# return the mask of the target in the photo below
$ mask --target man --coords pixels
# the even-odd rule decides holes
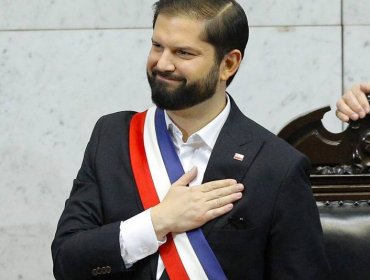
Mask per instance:
[[[366,95],[370,94],[370,83],[360,83],[362,84],[357,84],[353,86],[350,90],[346,91],[344,95],[338,100],[336,105],[337,107],[336,114],[338,118],[347,123],[350,120],[357,120],[360,118],[364,118],[370,111],[370,107]]]
[[[86,150],[83,162],[60,220],[52,248],[55,278],[60,279],[207,279],[327,279],[328,267],[323,247],[322,232],[317,209],[310,189],[308,160],[294,149],[243,115],[226,91],[240,65],[248,38],[248,23],[243,9],[233,0],[161,0],[156,3],[153,25],[152,47],[148,57],[147,74],[152,93],[152,99],[156,106],[143,113],[121,112],[103,117],[97,122]]]

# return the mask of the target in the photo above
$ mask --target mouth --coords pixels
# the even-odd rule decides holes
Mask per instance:
[[[154,79],[160,82],[171,83],[175,83],[184,82],[185,80],[184,78],[171,72],[163,72],[159,71],[156,69],[154,69],[151,74]]]
[[[183,80],[181,80],[177,78],[173,78],[169,76],[165,76],[158,74],[156,76],[155,74],[155,79],[157,79],[159,81],[170,83],[178,83],[182,81]]]

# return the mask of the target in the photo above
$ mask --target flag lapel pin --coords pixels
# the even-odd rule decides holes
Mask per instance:
[[[244,157],[244,155],[237,153],[235,153],[234,158],[234,159],[239,161],[243,161]]]

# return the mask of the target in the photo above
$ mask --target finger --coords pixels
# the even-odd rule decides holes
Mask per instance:
[[[226,205],[231,204],[242,198],[242,193],[240,192],[236,193],[234,193],[227,196],[222,197],[211,200],[206,202],[208,210],[210,210],[224,207]]]
[[[209,221],[225,214],[229,212],[233,209],[233,204],[231,203],[226,205],[225,205],[221,207],[209,210],[206,214],[205,217],[206,220]]]
[[[185,186],[187,185],[196,178],[197,173],[197,169],[198,168],[194,167],[189,171],[187,172],[178,179],[173,185],[174,186]]]
[[[337,105],[337,112],[339,112],[344,115],[353,120],[357,120],[359,116],[358,115],[354,110],[354,108],[357,101],[357,108],[361,106],[358,104],[357,100],[351,101],[352,102],[351,104],[353,105],[347,105],[349,101],[345,101],[344,96],[337,102],[336,107]],[[337,114],[338,116],[338,113]]]
[[[350,107],[351,110],[357,113],[359,113],[364,110],[363,109],[359,101],[359,97],[361,94],[364,95],[364,93],[360,93],[358,88],[354,87],[349,91],[344,94],[341,99],[343,100],[346,105]]]
[[[208,192],[222,188],[223,188],[235,185],[237,184],[236,180],[232,179],[222,179],[224,180],[220,180],[208,182],[199,186],[202,192]]]
[[[361,83],[360,85],[360,89],[364,92],[368,94],[370,94],[370,83]]]
[[[206,197],[206,201],[209,201],[214,199],[221,198],[228,196],[235,193],[242,192],[244,189],[244,185],[239,183],[240,184],[237,184],[221,188],[210,191],[206,193],[205,192]]]
[[[337,110],[336,111],[336,115],[340,120],[344,122],[348,122],[349,121],[349,117],[346,115]]]
[[[361,118],[365,117],[366,113],[369,113],[369,103],[367,99],[366,90],[365,88],[360,86],[362,85],[358,85],[354,87],[353,86],[352,91],[354,95],[361,107],[363,111],[363,114],[360,113],[362,112],[357,111],[360,115]]]

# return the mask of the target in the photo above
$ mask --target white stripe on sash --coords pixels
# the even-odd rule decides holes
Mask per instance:
[[[171,185],[159,148],[156,135],[154,118],[156,107],[151,107],[147,112],[144,127],[144,142],[145,150],[151,175],[160,201],[162,201],[169,189]],[[172,234],[177,250],[190,279],[198,279],[196,280],[208,279],[205,272],[198,259],[185,232],[180,234]],[[159,262],[163,263],[161,258],[159,256]]]

